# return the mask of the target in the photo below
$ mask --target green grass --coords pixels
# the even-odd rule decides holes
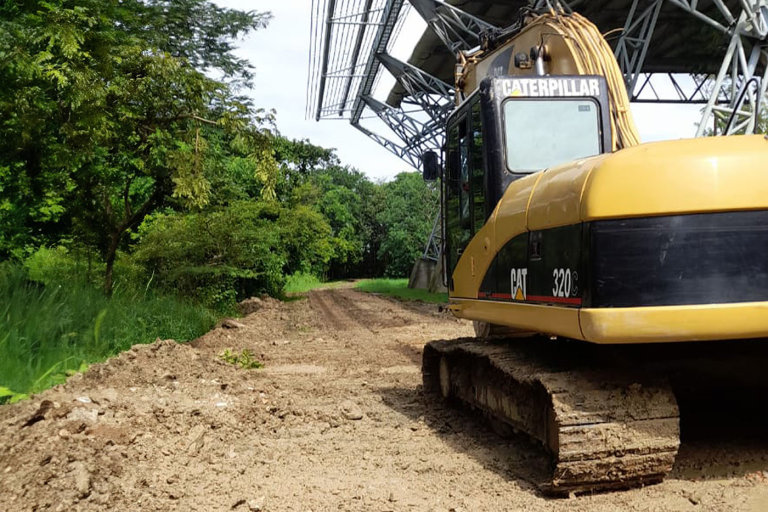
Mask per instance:
[[[290,293],[305,293],[311,290],[322,286],[322,281],[314,275],[297,272],[294,274],[287,277],[285,286],[283,291],[287,294]]]
[[[394,297],[405,300],[414,300],[432,303],[445,303],[449,300],[447,293],[431,293],[426,290],[420,289],[411,289],[407,287],[408,283],[408,279],[367,279],[359,281],[355,286],[355,289],[366,292],[378,293]]]
[[[338,281],[324,282],[314,275],[296,272],[296,273],[287,277],[286,284],[283,290],[283,293],[288,294],[296,294],[305,293],[318,288],[333,288],[343,284],[347,281]]]
[[[38,392],[64,381],[68,375],[86,368],[88,364],[102,361],[127,349],[134,344],[152,342],[157,338],[190,341],[210,330],[218,319],[216,314],[205,308],[173,298],[140,293],[117,294],[108,300],[101,291],[84,285],[44,285],[28,280],[23,270],[6,266],[0,268],[0,403],[9,399],[1,395],[11,390],[17,394]]]

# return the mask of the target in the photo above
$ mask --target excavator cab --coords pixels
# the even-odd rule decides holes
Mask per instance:
[[[445,233],[446,277],[450,276],[468,243],[484,224],[509,185],[513,181],[556,165],[611,151],[611,130],[608,89],[605,79],[599,76],[534,76],[530,77],[496,77],[484,79],[477,90],[465,100],[450,117],[448,123],[442,193],[445,219]]]

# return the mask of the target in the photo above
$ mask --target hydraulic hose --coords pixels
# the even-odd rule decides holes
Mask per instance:
[[[626,147],[635,146],[641,142],[630,108],[630,103],[621,71],[612,50],[595,25],[577,13],[556,12],[553,10],[541,16],[547,24],[557,29],[571,44],[579,74],[603,76],[607,80],[611,113],[612,145],[613,151]]]

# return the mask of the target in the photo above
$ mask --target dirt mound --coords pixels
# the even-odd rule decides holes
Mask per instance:
[[[262,305],[241,321],[243,328],[217,328],[190,345],[164,340],[133,349],[25,402],[0,408],[0,511],[39,510],[315,510],[621,510],[759,510],[768,493],[763,471],[768,469],[766,444],[740,439],[728,445],[684,445],[672,478],[660,485],[626,492],[551,501],[536,493],[529,482],[541,452],[524,438],[501,439],[472,415],[445,407],[421,393],[419,371],[421,347],[429,340],[471,335],[471,326],[438,312],[435,306],[402,303],[345,289],[311,293],[308,300]],[[226,348],[239,353],[246,349],[266,365],[261,371],[236,368],[219,357]]]
[[[259,311],[264,308],[274,308],[279,306],[280,301],[268,296],[264,296],[260,297],[253,297],[243,300],[237,305],[241,315],[246,316]]]

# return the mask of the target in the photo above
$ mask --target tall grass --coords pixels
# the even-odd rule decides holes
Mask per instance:
[[[288,294],[296,294],[305,293],[318,288],[335,288],[344,285],[347,281],[342,280],[338,281],[332,281],[324,282],[319,278],[311,274],[297,272],[287,277],[283,293]]]
[[[432,293],[423,289],[414,289],[408,288],[408,279],[366,279],[359,281],[354,288],[365,292],[378,293],[406,300],[416,300],[431,303],[445,303],[449,300],[447,293]]]
[[[311,274],[297,272],[287,277],[285,286],[283,290],[284,293],[304,293],[316,288],[322,286],[323,282],[317,277]]]
[[[86,365],[104,360],[138,343],[149,343],[158,337],[186,341],[192,340],[209,330],[217,320],[216,314],[201,306],[193,305],[178,299],[137,292],[118,293],[110,299],[106,298],[101,290],[81,284],[42,284],[29,280],[24,270],[11,266],[0,266],[0,389],[5,386],[17,393],[37,392],[64,381],[68,373],[82,369]]]

